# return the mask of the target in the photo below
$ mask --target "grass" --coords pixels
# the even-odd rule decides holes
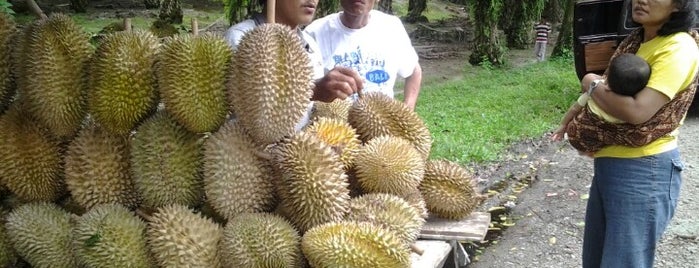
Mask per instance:
[[[452,11],[447,10],[446,7],[455,6],[447,1],[440,0],[427,1],[427,7],[423,14],[429,21],[436,21],[448,19],[454,16]],[[408,0],[393,0],[393,11],[396,16],[401,17],[407,15],[408,9]]]
[[[432,159],[446,159],[462,163],[497,161],[504,149],[512,143],[526,138],[539,137],[544,133],[553,129],[579,92],[578,83],[571,60],[554,60],[515,68],[509,68],[489,70],[481,68],[462,79],[442,84],[423,85],[416,111],[428,126],[434,139],[431,154]]]

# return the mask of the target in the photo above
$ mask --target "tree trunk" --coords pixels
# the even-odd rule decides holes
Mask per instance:
[[[70,5],[71,9],[78,13],[85,13],[88,4],[88,0],[70,0]]]
[[[318,6],[315,17],[320,18],[338,11],[339,1],[340,0],[321,0],[318,2]]]
[[[531,0],[527,1],[515,0],[504,0],[504,4],[502,14],[499,25],[506,33],[507,46],[510,48],[521,49],[526,49],[533,39],[531,35],[534,23],[541,17],[544,6],[546,0]]]
[[[25,2],[27,5],[30,11],[35,14],[38,18],[42,19],[46,19],[47,18],[46,14],[45,14],[34,0],[25,0]]]
[[[424,10],[425,10],[427,6],[426,4],[426,0],[409,0],[408,13],[405,19],[407,23],[408,22],[411,23],[419,21],[427,21],[426,16],[425,18],[422,14]]]
[[[160,6],[160,0],[144,0],[144,4],[147,9],[152,9],[161,7]]]
[[[563,8],[568,0],[546,0],[546,4],[543,12],[542,17],[546,19],[552,24],[556,24],[561,22],[563,18],[564,12]]]
[[[164,0],[160,5],[160,13],[157,18],[164,22],[171,24],[182,24],[182,5],[179,0]]]
[[[392,5],[392,0],[383,0],[379,2],[379,4],[378,9],[383,12],[389,14],[393,14]]]
[[[469,62],[473,65],[481,65],[485,63],[497,66],[503,64],[505,49],[499,44],[501,43],[498,32],[498,19],[500,16],[503,4],[503,0],[473,0],[469,2],[471,24],[474,25],[474,36],[472,53],[469,58]]]
[[[573,43],[573,16],[575,4],[576,0],[567,0],[564,7],[566,7],[557,42],[552,52],[552,57],[563,57],[572,55]]]

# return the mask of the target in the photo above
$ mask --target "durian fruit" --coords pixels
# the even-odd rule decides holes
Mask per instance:
[[[304,132],[300,132],[290,137],[285,139],[271,149],[274,164],[281,176],[280,180],[277,186],[277,191],[281,199],[281,204],[287,210],[289,219],[302,233],[313,227],[327,222],[338,221],[343,219],[348,210],[349,204],[349,194],[347,178],[343,170],[343,166],[338,157],[331,147],[323,142],[317,136]]]
[[[184,206],[175,204],[162,207],[148,218],[147,235],[147,242],[151,253],[160,267],[207,267],[216,268],[221,267],[221,263],[218,250],[218,244],[222,236],[222,231],[219,225],[206,218]]]
[[[16,26],[14,21],[7,13],[0,13],[0,114],[2,114],[9,105],[10,99],[14,92],[14,88],[12,74],[11,54],[13,41],[17,34]]]
[[[409,203],[410,206],[416,209],[422,218],[425,219],[429,216],[428,211],[425,200],[419,190],[420,189],[416,189],[416,190],[406,195],[403,195],[402,198]]]
[[[377,225],[365,222],[333,222],[318,226],[308,231],[302,238],[302,251],[308,260],[311,267],[323,268],[332,267],[362,267],[403,268],[410,267],[410,253],[408,247],[396,237],[395,233]]]
[[[302,256],[300,246],[300,236],[291,224],[285,219],[277,215],[265,213],[243,213],[229,221],[224,229],[220,247],[221,256],[226,267],[269,268],[280,267],[298,267],[302,261]]]
[[[63,179],[62,153],[63,149],[59,141],[54,138],[29,115],[25,111],[24,106],[21,101],[15,101],[8,111],[0,117],[0,156],[0,181],[22,201],[54,201],[62,194],[65,186]]]
[[[156,82],[153,67],[159,46],[159,40],[149,32],[141,31],[117,32],[106,36],[93,56],[89,71],[90,73],[88,99],[89,112],[96,118],[94,119],[109,131],[119,134],[127,134],[142,120],[155,110],[157,97]]]
[[[178,35],[168,39],[160,52],[156,70],[159,92],[166,109],[176,120],[190,131],[199,133],[215,131],[225,120],[228,110],[228,106],[226,98],[226,80],[229,73],[232,54],[231,48],[221,37],[209,34],[199,35],[200,36]]]
[[[342,121],[347,121],[350,107],[352,106],[353,100],[352,98],[347,98],[343,100],[341,99],[336,99],[329,103],[318,101],[314,101],[314,109],[312,115],[312,119],[316,120],[319,118],[324,117],[338,119]]]
[[[231,219],[241,213],[246,212],[258,212],[271,211],[276,202],[271,168],[267,162],[257,157],[256,152],[263,151],[261,147],[255,145],[253,141],[236,121],[230,119],[216,132],[207,139],[204,146],[203,172],[204,176],[204,188],[208,201],[216,211],[226,219]]]
[[[87,210],[99,204],[116,203],[131,208],[138,206],[138,199],[129,169],[129,144],[128,137],[121,135],[109,133],[93,121],[88,121],[85,126],[71,143],[65,156],[65,181],[74,201]]]
[[[29,203],[21,206],[11,212],[6,219],[6,225],[7,235],[17,253],[34,268],[71,268],[78,267],[77,260],[72,251],[72,232],[71,215],[53,203]]]
[[[300,39],[297,32],[282,24],[265,24],[255,28],[244,35],[234,55],[232,66],[232,75],[230,82],[229,101],[235,114],[242,124],[258,142],[265,145],[274,143],[294,133],[297,125],[307,114],[312,92],[312,71],[309,57],[301,44]]]
[[[350,200],[350,210],[346,218],[347,221],[365,222],[369,222],[395,232],[398,238],[407,247],[416,240],[421,229],[425,222],[418,211],[402,198],[391,194],[375,193],[371,193],[354,198]]]
[[[419,188],[426,203],[429,212],[443,218],[452,219],[461,219],[469,215],[485,198],[485,197],[477,193],[473,184],[472,175],[465,169],[458,164],[447,160],[430,160],[426,164],[424,177]]]
[[[79,262],[86,267],[123,267],[146,268],[153,266],[148,254],[145,236],[146,224],[139,218],[126,208],[117,204],[103,204],[96,206],[78,219],[73,232],[73,248]]]
[[[334,149],[340,155],[340,160],[344,165],[346,170],[353,166],[354,159],[360,147],[360,142],[354,129],[346,121],[342,121],[338,119],[333,119],[322,117],[310,125],[306,130],[308,132],[316,135],[323,141]]]
[[[198,135],[187,130],[179,124],[167,113],[161,110],[138,127],[135,136],[131,142],[130,158],[134,184],[146,207],[154,208],[170,204],[179,204],[187,206],[194,206],[201,201],[203,194],[203,182],[200,174],[202,150],[202,138]]]
[[[85,67],[92,53],[92,47],[89,42],[89,37],[69,16],[60,14],[52,14],[48,19],[39,20],[28,38],[22,61],[26,65],[24,69],[25,83],[20,85],[20,92],[26,99],[29,110],[41,124],[47,127],[52,134],[63,139],[69,139],[76,134],[86,113],[86,90]]]
[[[387,135],[395,136],[403,138],[413,144],[424,159],[427,159],[431,148],[432,138],[428,128],[418,115],[401,102],[379,92],[371,92],[366,94],[352,105],[348,115],[348,120],[353,127],[356,128],[361,140],[366,142],[378,136]]]
[[[424,173],[424,167],[425,163],[420,154],[409,142],[399,137],[385,136],[380,136],[367,142],[359,151],[355,160],[356,166],[356,174],[362,189],[367,193],[385,193],[394,194],[402,197],[416,190],[420,184]]]
[[[0,208],[0,267],[15,267],[15,263],[17,262],[17,256],[14,250],[8,237],[5,225],[6,223],[5,219],[8,213],[4,209]]]

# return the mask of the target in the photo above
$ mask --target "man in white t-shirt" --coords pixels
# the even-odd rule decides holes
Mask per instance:
[[[313,78],[315,81],[312,100],[316,100],[326,102],[330,102],[337,98],[344,99],[361,91],[363,87],[363,81],[356,72],[349,68],[342,67],[334,68],[326,74],[324,71],[320,50],[314,39],[305,32],[300,29],[300,26],[309,24],[312,20],[317,6],[318,0],[284,0],[282,1],[277,1],[275,8],[275,22],[287,25],[297,30],[305,49],[308,53],[313,67]],[[251,18],[234,25],[227,30],[225,34],[225,38],[234,50],[237,47],[244,34],[261,24],[265,23],[265,17],[260,14],[254,14]],[[308,124],[311,106],[309,112],[297,126],[297,130]],[[266,0],[260,0],[260,3],[266,11]]]
[[[305,30],[318,42],[326,71],[341,65],[356,70],[364,81],[363,92],[379,91],[391,97],[395,96],[393,90],[397,76],[406,78],[404,90],[404,102],[409,108],[414,109],[419,92],[422,78],[422,71],[418,61],[418,56],[400,19],[373,9],[374,4],[379,0],[341,0],[343,11],[338,13],[332,14],[312,22]]]

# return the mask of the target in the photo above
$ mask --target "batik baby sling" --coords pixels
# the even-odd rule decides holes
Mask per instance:
[[[570,144],[579,151],[586,152],[595,152],[609,145],[621,145],[633,147],[640,147],[670,133],[679,126],[693,99],[698,82],[696,75],[688,87],[680,92],[666,104],[649,120],[641,124],[619,123],[611,123],[604,120],[599,116],[591,112],[588,105],[567,125],[567,132]],[[639,48],[642,41],[642,28],[635,30],[622,41],[614,53],[612,59],[624,53],[635,53]],[[691,35],[699,45],[699,34],[695,31],[690,31]],[[603,76],[607,76],[608,68]]]

